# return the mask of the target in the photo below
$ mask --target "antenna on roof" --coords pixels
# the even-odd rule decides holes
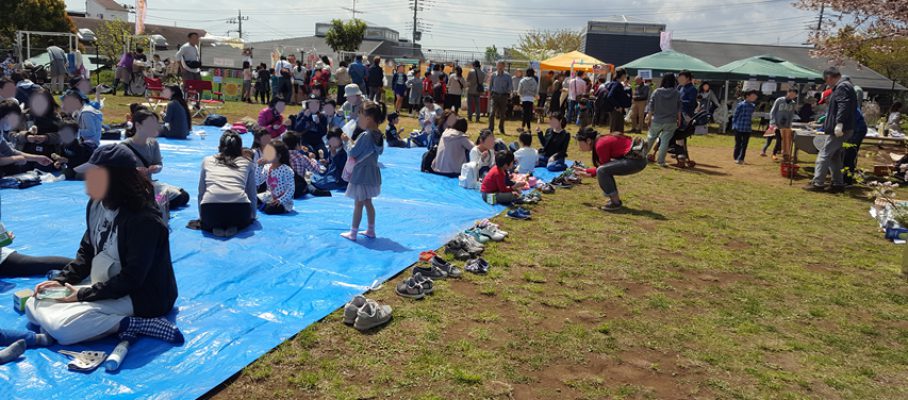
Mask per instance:
[[[366,13],[363,11],[357,11],[356,6],[357,0],[352,0],[352,8],[348,7],[341,7],[341,9],[352,12],[352,19],[356,19],[357,13]]]

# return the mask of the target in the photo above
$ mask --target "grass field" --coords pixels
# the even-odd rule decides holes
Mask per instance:
[[[369,296],[394,306],[394,320],[383,329],[363,334],[343,325],[337,311],[262,357],[212,395],[220,399],[278,398],[369,399],[902,399],[908,397],[908,291],[899,269],[902,249],[885,242],[867,213],[869,202],[858,191],[839,195],[807,193],[779,176],[778,165],[758,155],[762,140],[752,139],[748,165],[738,166],[731,162],[732,137],[711,135],[691,139],[691,156],[699,164],[695,170],[649,168],[635,176],[618,179],[628,209],[610,214],[597,209],[605,200],[592,179],[573,189],[558,191],[533,208],[533,221],[495,220],[511,233],[507,241],[489,246],[485,256],[493,266],[489,274],[439,282],[434,295],[420,301],[403,300],[392,292],[400,276]],[[259,107],[231,104],[223,111],[232,119],[253,114]],[[111,98],[106,111],[115,115],[120,98]],[[590,162],[572,143],[571,158]],[[404,127],[413,127],[413,121],[405,118]]]

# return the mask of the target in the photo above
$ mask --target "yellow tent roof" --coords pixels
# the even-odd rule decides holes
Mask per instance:
[[[571,70],[572,64],[575,71],[592,71],[594,65],[607,65],[604,62],[588,55],[578,51],[572,51],[572,52],[561,54],[541,62],[540,65],[541,69],[546,70],[551,70],[566,71]]]

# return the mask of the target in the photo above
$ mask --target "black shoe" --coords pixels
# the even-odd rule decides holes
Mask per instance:
[[[804,190],[814,192],[822,192],[826,191],[826,187],[824,186],[819,186],[813,184],[813,183],[809,183],[803,187]]]

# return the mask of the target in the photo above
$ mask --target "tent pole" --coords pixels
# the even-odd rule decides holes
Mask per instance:
[[[721,127],[721,133],[726,133],[726,129],[729,116],[728,109],[728,103],[729,81],[726,79],[724,89],[724,96],[723,107],[725,111],[725,120]]]

